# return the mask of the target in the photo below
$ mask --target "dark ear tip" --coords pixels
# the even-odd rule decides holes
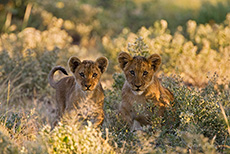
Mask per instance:
[[[130,56],[127,52],[121,51],[118,55],[118,57],[126,55]]]
[[[71,56],[68,61],[69,64],[73,62],[77,57],[73,56]]]
[[[121,63],[124,59],[129,60],[133,59],[132,58],[130,54],[126,52],[123,51],[119,53],[118,56],[118,61]]]
[[[160,55],[155,53],[155,54],[150,55],[149,57],[155,57],[158,58],[156,57],[161,58],[161,56]]]
[[[149,56],[148,59],[150,60],[157,61],[161,62],[161,56],[158,54],[153,54]]]
[[[104,56],[97,58],[97,60],[95,61],[102,60],[105,62],[109,63],[109,60],[105,57]]]
[[[77,56],[73,56],[69,58],[69,61],[76,61],[80,62],[79,58],[75,57]]]

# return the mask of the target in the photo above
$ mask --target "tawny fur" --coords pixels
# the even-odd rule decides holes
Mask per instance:
[[[104,94],[102,86],[100,82],[101,75],[104,73],[108,65],[108,61],[107,58],[103,57],[98,58],[96,61],[85,60],[81,62],[77,57],[71,57],[68,62],[69,67],[73,76],[67,76],[56,82],[55,82],[53,78],[55,71],[61,70],[63,73],[67,75],[67,73],[65,69],[59,66],[53,68],[50,72],[48,78],[50,84],[56,91],[56,100],[58,111],[57,121],[59,121],[61,117],[65,114],[69,114],[74,110],[76,114],[81,114],[81,116],[85,118],[82,119],[88,120],[92,122],[95,127],[102,124],[104,117],[103,105],[104,103]],[[52,124],[53,126],[56,124]]]
[[[155,53],[147,58],[140,56],[131,57],[127,52],[121,52],[118,57],[119,64],[125,75],[126,79],[122,89],[122,101],[119,108],[119,112],[120,112],[125,121],[127,121],[130,126],[132,130],[142,129],[142,126],[150,124],[149,118],[152,114],[156,114],[159,116],[163,116],[165,110],[167,106],[170,106],[170,101],[173,101],[174,97],[172,93],[168,89],[163,87],[159,81],[155,74],[159,67],[161,63],[161,57]],[[157,114],[146,110],[146,114],[137,114],[134,108],[134,103],[141,104],[145,106],[147,102],[151,102],[150,101],[160,108]]]

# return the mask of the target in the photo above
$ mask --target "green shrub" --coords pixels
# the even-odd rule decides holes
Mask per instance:
[[[46,126],[41,130],[40,134],[44,142],[48,145],[48,149],[49,153],[115,153],[115,152],[112,147],[108,144],[109,138],[108,138],[104,140],[102,137],[102,133],[94,128],[93,128],[91,124],[89,122],[89,125],[84,127],[85,128],[80,129],[79,124],[74,124],[70,123],[65,124],[59,123],[60,124],[53,129],[55,130],[50,131],[50,127]]]
[[[0,120],[1,124],[5,125],[6,128],[11,129],[15,129],[15,132],[18,132],[21,127],[20,125],[21,121],[21,117],[22,118],[18,113],[13,113],[7,116],[8,115],[2,115],[0,118]]]

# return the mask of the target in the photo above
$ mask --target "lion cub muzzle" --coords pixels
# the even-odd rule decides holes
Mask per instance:
[[[99,71],[96,73],[94,74],[97,74],[98,75],[93,77],[90,73],[90,75],[87,75],[87,73],[80,72],[86,75],[83,76],[79,75],[81,76],[77,78],[77,75],[76,78],[77,84],[80,85],[81,89],[84,91],[93,91],[97,85],[100,79],[101,73],[99,73]],[[96,71],[94,69],[94,73]],[[92,69],[91,70],[93,71]]]

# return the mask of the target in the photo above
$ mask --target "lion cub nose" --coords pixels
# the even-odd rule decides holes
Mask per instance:
[[[85,84],[85,87],[88,89],[90,89],[88,88],[92,86],[90,85]]]

